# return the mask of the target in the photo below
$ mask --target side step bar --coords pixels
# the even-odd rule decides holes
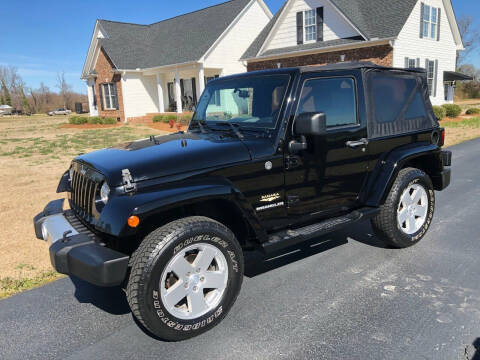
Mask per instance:
[[[369,207],[365,207],[354,211],[346,215],[325,220],[321,222],[306,226],[301,228],[284,230],[271,234],[267,242],[261,244],[264,252],[268,254],[287,247],[295,245],[314,238],[343,228],[358,221],[370,218],[376,215],[380,210],[379,208]]]

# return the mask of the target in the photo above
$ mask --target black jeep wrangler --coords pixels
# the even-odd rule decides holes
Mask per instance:
[[[63,210],[63,199],[51,202],[34,220],[37,238],[49,241],[51,262],[56,270],[100,286],[123,285],[133,314],[149,331],[163,339],[180,340],[197,335],[215,326],[228,312],[240,291],[244,268],[243,251],[257,249],[270,255],[282,249],[336,230],[361,220],[370,219],[375,233],[392,247],[403,248],[415,244],[424,236],[432,221],[435,203],[434,190],[444,190],[450,183],[451,152],[441,150],[444,140],[444,130],[440,128],[431,106],[425,71],[421,69],[396,69],[380,67],[370,63],[344,63],[335,65],[270,70],[225,77],[209,82],[201,97],[187,131],[164,136],[157,136],[78,156],[62,177],[57,190],[68,194],[69,210]]]

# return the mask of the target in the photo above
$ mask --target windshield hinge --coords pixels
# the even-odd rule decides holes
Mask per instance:
[[[136,190],[136,186],[130,173],[129,169],[123,169],[122,171],[122,175],[124,190],[126,193],[131,192]]]

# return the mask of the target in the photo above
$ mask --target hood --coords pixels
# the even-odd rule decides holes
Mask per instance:
[[[92,166],[101,172],[107,177],[109,185],[117,186],[122,184],[122,169],[129,169],[134,181],[138,181],[220,166],[250,160],[251,158],[248,148],[238,139],[228,137],[224,138],[208,134],[178,133],[162,136],[156,136],[155,142],[149,139],[145,139],[128,143],[111,148],[96,151],[77,157],[75,161],[80,161]]]

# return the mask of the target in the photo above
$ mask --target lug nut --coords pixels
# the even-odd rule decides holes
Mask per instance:
[[[198,289],[197,285],[196,287],[195,285],[193,288],[194,291],[197,291]]]
[[[186,288],[188,288],[188,283],[185,283],[184,286]]]
[[[201,269],[199,268],[195,271],[198,273],[200,273]]]
[[[204,276],[200,277],[200,281],[202,281],[202,282],[206,279],[203,277]]]

